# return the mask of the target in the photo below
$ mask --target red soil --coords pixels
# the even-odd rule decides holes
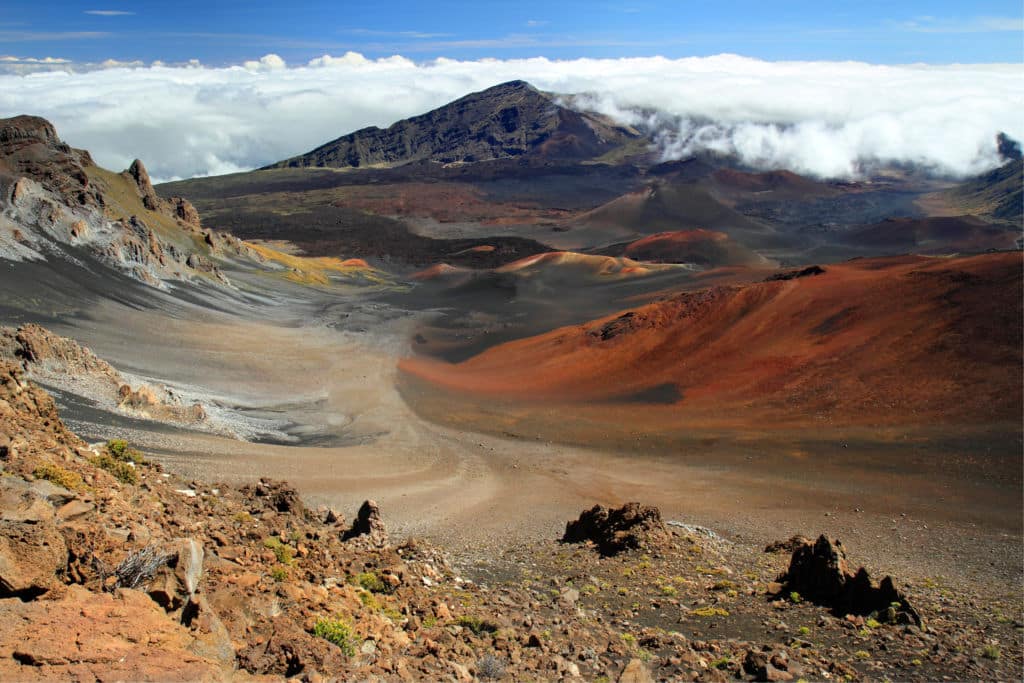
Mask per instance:
[[[1019,420],[1022,409],[1022,254],[1003,253],[953,259],[906,257],[861,260],[829,266],[822,275],[742,285],[721,285],[694,292],[677,293],[664,300],[579,326],[564,327],[539,336],[502,344],[457,365],[419,358],[402,361],[402,371],[450,391],[480,397],[505,398],[526,403],[616,403],[620,419],[625,411],[674,424],[788,426],[803,424],[925,424]],[[644,399],[654,391],[661,399]]]

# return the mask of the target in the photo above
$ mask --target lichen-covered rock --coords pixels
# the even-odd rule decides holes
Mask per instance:
[[[52,521],[37,520],[15,521],[5,519],[0,521],[0,597],[17,597],[25,600],[34,598],[61,586],[61,575],[67,563],[67,549],[63,538]]]

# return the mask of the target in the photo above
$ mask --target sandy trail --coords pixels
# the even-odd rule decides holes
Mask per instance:
[[[870,567],[908,577],[943,576],[958,580],[981,580],[1013,593],[1021,576],[1020,495],[993,483],[960,483],[952,476],[917,470],[898,472],[859,466],[853,452],[846,459],[780,456],[787,446],[765,442],[729,445],[707,453],[682,449],[677,456],[642,456],[462,431],[425,421],[409,407],[397,389],[396,360],[406,353],[411,318],[393,319],[361,332],[239,319],[220,315],[170,317],[160,312],[124,311],[105,303],[86,321],[60,331],[80,339],[121,367],[146,368],[150,376],[173,379],[246,404],[287,405],[286,413],[308,424],[329,425],[344,436],[343,444],[320,447],[249,443],[211,435],[155,430],[126,434],[176,471],[201,480],[240,483],[266,477],[291,481],[311,504],[328,504],[350,515],[365,498],[377,499],[394,534],[431,537],[467,560],[494,557],[510,543],[560,536],[566,521],[593,504],[637,500],[659,506],[666,517],[709,527],[738,541],[757,545],[796,533],[827,533],[843,539],[853,555]]]

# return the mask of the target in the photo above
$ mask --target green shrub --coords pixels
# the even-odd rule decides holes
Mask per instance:
[[[457,624],[471,631],[476,635],[480,635],[484,633],[493,633],[497,631],[497,626],[477,616],[465,615],[460,615],[457,620]]]
[[[698,608],[691,611],[691,614],[702,617],[713,617],[717,616],[722,617],[729,617],[729,613],[726,609],[710,606],[706,607]]]
[[[263,542],[264,547],[270,549],[274,554],[278,562],[284,565],[292,565],[294,562],[294,551],[292,547],[284,543],[277,537],[272,537],[265,538]]]
[[[127,441],[122,439],[112,439],[106,443],[106,451],[115,459],[122,462],[132,462],[136,464],[144,464],[144,459],[142,453],[134,448],[130,448]]]
[[[33,475],[37,478],[49,481],[58,486],[71,490],[79,490],[83,488],[83,482],[80,475],[74,472],[54,464],[46,463],[34,469]]]
[[[354,577],[354,583],[364,589],[373,593],[382,593],[386,591],[387,587],[380,576],[374,572],[362,572]]]
[[[711,668],[722,669],[728,668],[731,663],[731,658],[727,656],[722,656],[714,661],[710,664]]]
[[[279,583],[285,581],[288,577],[288,571],[286,567],[282,566],[277,566],[272,568],[270,574],[273,580]]]
[[[802,596],[796,591],[792,591],[789,596],[790,601],[795,604],[800,604],[803,600]]]
[[[313,633],[316,637],[320,637],[337,646],[346,656],[353,657],[356,652],[356,639],[351,626],[347,623],[339,619],[321,618],[315,623]]]
[[[90,459],[91,464],[110,473],[119,481],[125,484],[137,484],[139,479],[138,474],[133,464],[115,459],[114,457],[107,453],[103,453]]]
[[[998,660],[1000,657],[1000,651],[998,647],[992,644],[989,644],[984,646],[981,653],[982,657],[992,660]]]

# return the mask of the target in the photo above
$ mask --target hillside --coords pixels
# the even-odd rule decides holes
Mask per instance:
[[[370,126],[327,143],[307,153],[274,164],[266,168],[310,167],[362,168],[395,165],[424,160],[446,164],[460,162],[466,163],[531,155],[554,159],[585,159],[599,156],[640,136],[638,132],[597,116],[572,110],[558,104],[552,96],[539,91],[524,81],[512,81],[466,96],[430,112],[397,122],[386,129]]]

